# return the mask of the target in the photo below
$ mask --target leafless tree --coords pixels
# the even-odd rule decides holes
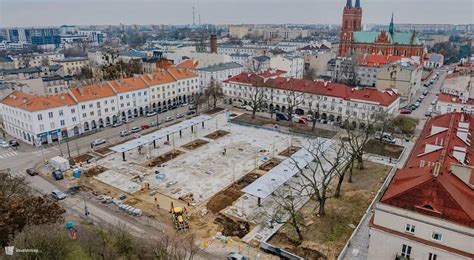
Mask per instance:
[[[247,105],[252,109],[252,118],[255,118],[256,112],[260,110],[263,106],[263,105],[266,101],[266,93],[263,81],[257,81],[251,86],[245,86],[244,89],[244,98],[248,101]]]
[[[310,67],[306,70],[304,70],[304,73],[303,78],[307,80],[314,80],[316,77],[316,73],[315,69]]]
[[[319,108],[319,103],[316,103],[314,111],[313,108],[313,101],[309,101],[309,105],[308,103],[309,109],[308,114],[310,114],[312,118],[312,122],[311,129],[313,132],[315,129],[316,124],[317,120],[317,116],[319,116],[319,112],[320,106]]]
[[[208,102],[212,99],[214,110],[217,106],[217,102],[219,98],[223,97],[223,88],[221,83],[216,81],[213,77],[208,87],[205,91],[205,95],[207,96]]]
[[[304,102],[305,96],[303,92],[300,92],[292,90],[284,90],[285,97],[287,106],[287,114],[291,124],[294,113],[297,108]]]

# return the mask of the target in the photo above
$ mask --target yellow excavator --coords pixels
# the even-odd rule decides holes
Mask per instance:
[[[178,207],[174,207],[173,202],[171,202],[170,212],[172,215],[174,224],[177,232],[187,232],[189,228],[189,225],[187,221],[187,212],[186,208]]]

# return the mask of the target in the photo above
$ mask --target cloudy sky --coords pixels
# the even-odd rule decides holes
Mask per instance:
[[[15,26],[33,26],[75,24],[79,25],[98,24],[192,24],[192,5],[196,10],[196,22],[199,13],[203,23],[225,24],[256,23],[304,23],[308,24],[321,23],[339,24],[343,6],[347,0],[127,0],[0,0],[0,27]],[[392,12],[395,12],[395,23],[440,23],[459,24],[474,23],[474,0],[361,0],[364,12],[363,23],[368,24],[375,23],[379,24],[388,23]]]

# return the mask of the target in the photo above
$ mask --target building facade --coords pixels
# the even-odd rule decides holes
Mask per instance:
[[[403,169],[397,170],[379,202],[376,205],[374,215],[369,222],[370,236],[368,259],[428,259],[435,260],[442,259],[465,260],[474,258],[474,210],[472,206],[474,199],[474,151],[471,145],[473,138],[470,133],[474,133],[474,116],[458,112],[445,114],[429,118]]]
[[[201,92],[204,92],[210,84],[212,80],[214,80],[219,83],[243,72],[244,68],[241,64],[234,62],[230,62],[228,63],[224,63],[198,69],[195,71],[198,73],[200,80],[200,86]]]
[[[297,79],[301,79],[303,78],[304,68],[304,58],[298,55],[290,55],[286,54],[288,55],[275,56],[270,59],[270,68],[276,70],[282,70],[287,72],[287,77],[295,78]]]
[[[421,91],[422,68],[420,65],[401,62],[396,63],[388,64],[381,68],[377,73],[377,77],[376,88],[380,90],[389,88],[396,89],[400,93],[401,97],[401,103],[404,104],[409,103],[413,103],[417,98]]]

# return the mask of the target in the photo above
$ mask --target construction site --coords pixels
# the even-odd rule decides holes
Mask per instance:
[[[271,127],[259,128],[229,123],[230,114],[226,111],[210,116],[204,115],[180,122],[132,140],[101,150],[102,156],[93,159],[91,163],[84,163],[84,167],[91,165],[95,170],[81,178],[82,185],[90,187],[96,194],[104,194],[113,198],[125,195],[127,199],[122,203],[141,210],[145,215],[167,220],[179,233],[193,233],[197,235],[203,248],[219,250],[220,244],[229,245],[229,239],[236,243],[244,243],[254,248],[259,248],[261,243],[269,239],[282,225],[271,222],[274,214],[279,211],[278,204],[271,198],[277,190],[285,190],[297,180],[297,169],[292,165],[297,162],[302,167],[311,160],[304,148],[309,140],[304,137],[292,135]],[[327,148],[331,145],[331,139],[315,138]],[[306,203],[306,199],[298,202],[298,208]],[[223,243],[212,243],[217,240]]]

